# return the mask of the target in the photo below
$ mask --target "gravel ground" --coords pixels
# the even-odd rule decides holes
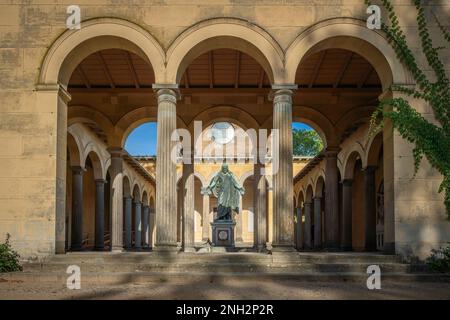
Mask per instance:
[[[156,280],[148,283],[139,284],[129,283],[121,285],[81,284],[81,290],[68,290],[65,286],[55,283],[43,283],[0,280],[0,299],[168,299],[172,300],[181,299],[222,299],[226,300],[243,299],[378,299],[450,299],[450,283],[429,282],[382,282],[381,290],[367,290],[366,283],[350,282],[309,282],[292,280],[268,279],[262,279],[257,281],[241,277],[237,279],[219,279],[212,281],[194,281],[175,279]]]

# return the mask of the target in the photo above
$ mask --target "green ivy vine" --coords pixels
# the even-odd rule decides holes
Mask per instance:
[[[417,19],[419,36],[421,41],[421,47],[428,63],[435,75],[434,82],[429,79],[419,66],[413,53],[407,43],[406,37],[400,26],[393,6],[389,0],[380,0],[387,13],[389,24],[382,23],[382,29],[401,62],[408,68],[415,80],[416,84],[415,88],[393,85],[391,89],[411,98],[423,100],[432,108],[437,124],[433,123],[425,118],[411,106],[409,101],[400,97],[382,100],[372,116],[370,132],[376,132],[383,124],[383,119],[390,119],[394,128],[398,131],[403,138],[414,144],[413,155],[416,175],[422,159],[425,156],[433,167],[437,169],[444,177],[438,192],[445,192],[445,204],[447,211],[448,219],[450,219],[450,100],[449,79],[446,73],[444,64],[438,55],[442,47],[434,47],[428,28],[428,23],[425,15],[425,11],[420,0],[411,0],[417,9]],[[445,41],[450,43],[450,36],[446,28],[438,22],[438,18],[434,17]],[[364,0],[367,5],[372,5],[371,1]]]

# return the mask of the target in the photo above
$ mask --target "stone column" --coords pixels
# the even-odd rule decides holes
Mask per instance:
[[[242,226],[242,222],[243,216],[242,218],[243,212],[243,198],[240,194],[239,199],[239,213],[237,213],[236,218],[236,228],[235,230],[236,242],[243,242],[242,231],[243,233]]]
[[[273,129],[278,131],[279,140],[277,145],[276,140],[272,151],[273,154],[272,159],[278,159],[279,163],[278,168],[278,172],[273,172],[273,217],[274,221],[273,240],[273,244],[274,250],[293,250],[294,239],[293,234],[293,165],[292,159],[293,155],[292,128],[292,97],[293,91],[288,89],[281,89],[274,92],[273,105]],[[272,164],[275,170],[277,166]],[[274,156],[277,152],[279,156]]]
[[[312,248],[311,225],[312,220],[311,217],[311,206],[312,204],[308,202],[304,204],[305,218],[305,222],[304,229],[305,227],[304,234],[304,245],[305,249],[310,249]]]
[[[342,208],[343,212],[342,217],[343,217],[341,225],[341,249],[345,251],[350,251],[352,248],[352,188],[353,180],[349,179],[343,180],[342,198],[343,196],[342,203]]]
[[[109,148],[108,150],[111,155],[111,165],[109,170],[111,179],[111,188],[110,193],[112,201],[111,204],[111,251],[123,251],[124,244],[123,241],[123,215],[124,211],[123,204],[124,204],[123,197],[123,160],[124,150],[121,148]]]
[[[195,238],[195,233],[194,226],[195,222],[194,217],[195,212],[194,203],[195,198],[194,189],[194,165],[192,159],[191,159],[190,163],[183,163],[183,181],[182,181],[184,188],[182,193],[184,197],[184,201],[183,212],[184,216],[183,221],[183,248],[185,252],[195,252],[194,244]],[[190,155],[183,154],[183,158],[191,158]]]
[[[207,194],[203,194],[203,206],[202,219],[203,223],[202,230],[202,241],[206,242],[209,238],[209,232],[210,228],[209,219],[210,208],[209,203],[209,195]]]
[[[125,224],[124,222],[125,231],[124,248],[128,250],[131,249],[132,243],[132,198],[129,196],[124,196],[123,200],[124,202],[124,208]]]
[[[321,205],[321,201],[322,199],[320,197],[316,197],[313,199],[314,203],[314,226],[315,224],[314,231],[314,248],[317,249],[321,247],[322,241],[322,221],[321,212],[322,210]]]
[[[296,212],[297,214],[297,223],[296,227],[297,229],[297,233],[296,246],[298,250],[304,249],[303,248],[303,229],[302,212],[302,208],[300,207],[298,207]]]
[[[141,226],[142,220],[142,205],[140,201],[135,199],[134,203],[135,223],[135,249],[140,250],[142,246],[142,224]]]
[[[267,240],[267,189],[266,180],[265,176],[261,174],[264,167],[265,166],[257,162],[254,166],[254,193],[253,191],[254,198],[254,246],[260,251],[264,250],[266,246]]]
[[[376,166],[367,166],[364,170],[364,209],[365,231],[365,250],[372,251],[376,250],[376,197],[375,178],[375,174]]]
[[[150,208],[149,211],[149,244],[150,248],[153,248],[155,244],[155,225],[156,215],[154,209],[155,208]]]
[[[95,250],[102,251],[104,250],[104,219],[105,221],[104,212],[105,212],[104,205],[105,202],[104,197],[105,197],[104,192],[104,188],[106,181],[103,179],[95,179],[96,186],[95,215]]]
[[[142,224],[142,240],[143,248],[145,249],[149,248],[149,206],[147,205],[143,205]]]
[[[274,225],[273,212],[273,188],[272,186],[268,186],[267,191],[267,203],[268,201],[267,210],[267,225],[268,239],[266,245],[266,246],[268,250],[272,250],[273,234]]]
[[[326,218],[325,220],[326,224],[325,228],[326,232],[325,236],[326,246],[329,249],[335,250],[339,248],[339,214],[338,181],[338,177],[337,156],[339,149],[328,147],[325,153],[326,157],[325,184],[325,214]]]
[[[72,213],[71,236],[71,250],[74,251],[81,250],[82,245],[82,241],[83,211],[83,178],[84,168],[77,166],[71,167],[72,173]]]
[[[172,152],[175,146],[175,141],[171,140],[172,135],[175,131],[177,118],[176,113],[176,107],[177,95],[174,89],[166,88],[155,85],[154,87],[157,91],[158,100],[157,123],[157,151],[156,178],[159,183],[156,184],[156,250],[178,250],[177,245],[177,200],[176,161],[172,157]]]

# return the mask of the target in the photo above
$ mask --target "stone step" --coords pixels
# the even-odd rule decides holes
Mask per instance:
[[[76,261],[80,263],[92,261],[96,263],[115,263],[128,262],[143,263],[166,262],[180,263],[193,261],[205,263],[213,262],[226,263],[234,262],[263,263],[269,263],[273,262],[280,263],[301,263],[305,262],[314,263],[339,263],[343,262],[354,263],[379,263],[383,262],[392,263],[400,262],[400,258],[396,256],[392,255],[357,253],[329,253],[317,252],[313,253],[301,252],[264,254],[256,253],[178,253],[142,252],[111,253],[105,252],[99,253],[95,252],[84,252],[80,253],[70,253],[63,255],[56,255],[46,259],[44,262],[53,262],[62,261],[68,263],[72,261]]]
[[[310,263],[290,264],[256,264],[234,263],[221,264],[215,263],[202,264],[196,263],[187,264],[165,263],[155,263],[151,264],[133,263],[107,264],[83,263],[82,264],[72,263],[80,266],[81,270],[87,272],[149,272],[153,271],[158,272],[190,272],[194,271],[203,272],[210,272],[210,271],[227,273],[242,272],[276,272],[280,273],[291,272],[295,272],[299,273],[306,272],[361,272],[365,273],[369,265],[364,263],[357,263],[353,264],[343,263],[318,263],[314,264]],[[70,264],[62,263],[51,263],[40,265],[30,265],[24,266],[24,271],[29,272],[64,272]],[[418,271],[413,269],[409,265],[394,263],[384,263],[379,265],[382,272],[407,272]]]

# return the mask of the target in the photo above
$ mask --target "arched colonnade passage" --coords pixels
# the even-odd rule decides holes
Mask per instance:
[[[78,33],[66,32],[50,47],[43,62],[36,93],[53,102],[58,110],[56,146],[58,152],[56,181],[65,182],[67,122],[83,123],[104,142],[110,155],[109,179],[113,190],[111,204],[111,248],[121,249],[125,244],[121,233],[128,216],[124,216],[123,146],[127,136],[134,128],[146,121],[158,121],[156,169],[149,175],[155,178],[155,248],[162,250],[177,250],[181,241],[185,249],[194,244],[195,178],[194,166],[184,163],[179,170],[170,155],[176,144],[171,138],[174,130],[182,128],[193,133],[196,120],[203,120],[202,129],[216,121],[236,122],[245,128],[279,130],[278,172],[270,176],[271,192],[267,202],[273,213],[272,221],[267,221],[266,236],[274,250],[292,250],[302,234],[294,221],[303,221],[303,214],[295,219],[293,213],[307,211],[302,204],[310,204],[312,230],[303,231],[311,234],[311,247],[335,250],[349,247],[348,229],[351,221],[352,236],[361,231],[352,231],[358,223],[355,215],[348,215],[350,175],[346,155],[355,134],[364,128],[380,97],[396,95],[388,90],[393,83],[410,83],[410,79],[383,36],[367,29],[360,20],[344,18],[322,21],[305,30],[286,48],[282,48],[269,33],[257,26],[237,19],[213,19],[201,22],[185,30],[164,50],[153,36],[141,27],[119,19],[103,18],[86,21]],[[382,133],[382,152],[372,170],[367,158],[371,147],[364,145],[361,166],[364,170],[364,193],[376,196],[364,196],[364,249],[377,248],[372,236],[381,239],[385,250],[392,252],[396,243],[394,216],[396,201],[385,191],[394,189],[394,139],[391,128],[386,127]],[[292,139],[292,121],[302,121],[312,126],[323,137],[325,148],[321,155],[306,166],[307,171],[322,166],[322,173],[305,182],[308,174],[301,170],[293,182]],[[64,209],[56,211],[56,252],[63,252],[66,233]],[[179,236],[178,202],[183,200],[183,233]],[[181,171],[184,198],[177,198],[177,170]],[[255,165],[254,185],[258,187],[261,164]],[[371,201],[382,201],[384,210],[375,209],[375,219]],[[130,188],[130,195],[142,202],[143,193]],[[61,188],[56,198],[64,204],[66,188]],[[373,229],[373,223],[383,221],[383,234]],[[260,204],[253,207],[256,221],[263,210]],[[193,150],[183,150],[183,158],[194,158]],[[95,156],[89,156],[89,166],[95,167]],[[383,173],[376,173],[379,167],[380,160],[383,164]],[[136,231],[137,219],[132,220],[132,230]],[[294,198],[299,209],[294,211]],[[356,160],[352,171],[359,165]]]

